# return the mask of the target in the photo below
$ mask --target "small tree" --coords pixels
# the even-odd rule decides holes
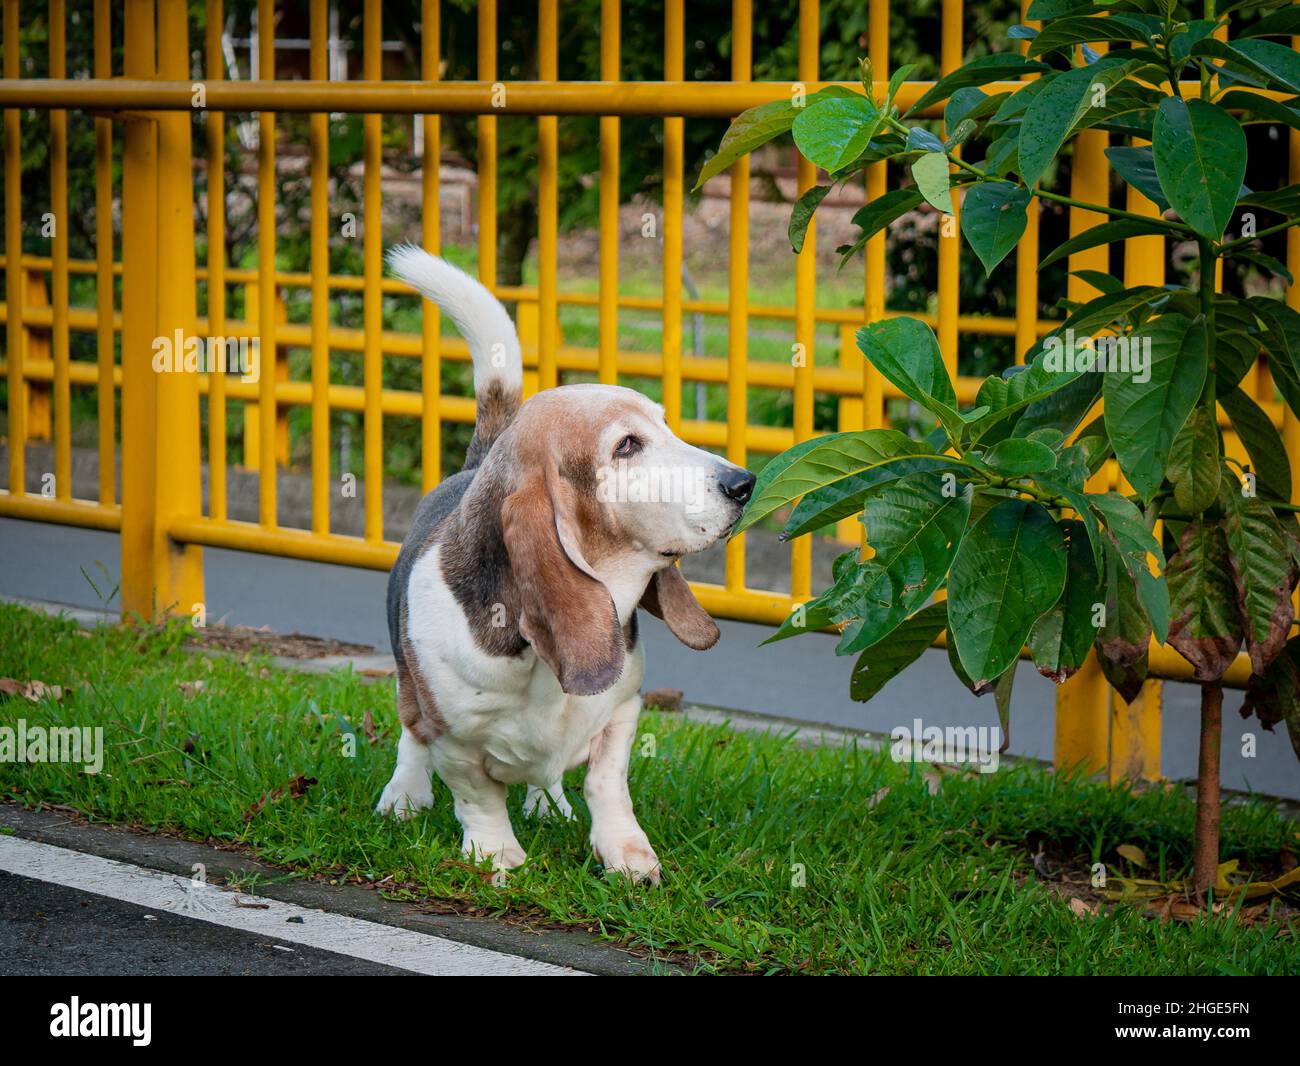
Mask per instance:
[[[1300,223],[1300,184],[1258,193],[1245,188],[1247,122],[1272,121],[1300,129],[1300,100],[1275,96],[1300,93],[1300,55],[1276,40],[1300,33],[1300,7],[1288,6],[1238,31],[1232,7],[1217,17],[1211,0],[1202,18],[1167,0],[1127,0],[1103,6],[1069,0],[1035,0],[1028,12],[1043,28],[1013,27],[1028,50],[979,57],[946,76],[901,115],[893,101],[910,68],[899,69],[879,100],[864,62],[864,94],[831,88],[797,103],[765,104],[737,117],[701,178],[788,130],[803,155],[840,183],[881,159],[905,163],[913,182],[867,203],[854,218],[862,233],[843,255],[854,256],[872,235],[924,201],[946,213],[962,197],[962,232],[989,273],[1018,244],[1034,195],[1108,217],[1050,252],[1041,264],[1144,234],[1195,242],[1199,280],[1194,286],[1135,286],[1094,271],[1083,275],[1100,295],[1067,308],[1067,319],[1025,354],[1024,364],[982,381],[972,408],[962,409],[930,327],[910,318],[892,318],[863,326],[856,339],[867,360],[937,423],[923,441],[889,429],[838,433],[802,443],[774,459],[762,472],[738,532],[793,504],[782,535],[795,538],[860,512],[874,555],[846,552],[834,563],[832,587],[791,615],[771,640],[840,625],[839,654],[857,654],[850,694],[867,701],[944,633],[954,673],[977,694],[995,690],[1004,725],[1016,663],[1026,643],[1038,670],[1060,684],[1078,670],[1094,646],[1110,684],[1131,700],[1146,679],[1149,639],[1170,643],[1191,665],[1202,692],[1195,882],[1202,893],[1216,884],[1222,676],[1244,646],[1252,668],[1244,709],[1268,728],[1284,719],[1300,754],[1300,636],[1289,639],[1300,556],[1290,465],[1279,432],[1240,382],[1263,350],[1284,404],[1300,412],[1300,315],[1278,300],[1215,292],[1218,262],[1241,258],[1291,281],[1284,265],[1260,252],[1258,239]],[[1106,150],[1113,169],[1164,212],[1151,217],[1072,198],[1040,185],[1073,137],[1087,128],[1122,135],[1133,143]],[[793,208],[789,231],[795,250],[829,185],[810,189]],[[1134,493],[1088,491],[1087,479],[1113,457]],[[1215,406],[1224,408],[1250,460],[1244,465],[1226,455]],[[946,141],[908,118],[945,101]],[[1271,220],[1236,237],[1225,233],[1239,210]],[[1014,92],[987,93],[981,86],[1030,73],[1039,75]],[[1199,93],[1184,97],[1182,79],[1199,80]]]

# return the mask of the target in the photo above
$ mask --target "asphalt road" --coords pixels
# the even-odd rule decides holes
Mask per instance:
[[[254,975],[258,976],[405,975],[407,971],[301,945],[284,942],[230,928],[0,871],[0,973],[10,976],[119,976]]]
[[[707,653],[692,652],[677,642],[657,620],[643,613],[641,631],[647,647],[647,688],[677,688],[696,703],[885,734],[920,717],[926,726],[997,726],[992,698],[975,699],[953,678],[943,651],[931,651],[866,706],[848,698],[852,658],[836,658],[831,635],[811,634],[758,650],[770,629],[723,620],[720,644]],[[204,551],[208,621],[269,627],[280,632],[302,632],[388,649],[384,605],[385,573],[208,548]],[[0,518],[0,594],[91,608],[116,605],[99,599],[116,588],[120,552],[116,534]],[[1225,694],[1222,778],[1225,787],[1300,800],[1300,768],[1284,731],[1270,733],[1238,717],[1241,693]],[[1054,687],[1025,662],[1017,675],[1013,704],[1011,754],[1047,760],[1053,756]],[[1171,779],[1193,779],[1197,763],[1198,689],[1187,684],[1165,684],[1161,769]],[[1256,735],[1255,757],[1242,757],[1243,737]]]

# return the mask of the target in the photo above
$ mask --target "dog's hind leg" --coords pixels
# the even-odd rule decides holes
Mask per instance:
[[[515,836],[508,814],[506,785],[490,777],[484,765],[482,751],[460,745],[445,735],[432,748],[435,769],[453,794],[455,814],[463,829],[462,851],[473,860],[491,858],[494,869],[507,869],[521,866],[526,860],[526,853]]]
[[[395,770],[377,805],[377,813],[384,815],[394,813],[400,818],[409,818],[418,811],[432,806],[433,798],[431,783],[433,767],[432,754],[429,746],[430,732],[421,713],[415,687],[407,670],[399,669],[397,687],[397,704],[402,725]]]

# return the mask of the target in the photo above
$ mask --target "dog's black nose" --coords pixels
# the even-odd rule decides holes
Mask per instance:
[[[749,499],[756,480],[755,476],[747,470],[737,467],[728,467],[723,470],[719,477],[719,484],[724,495],[737,503],[744,504]]]

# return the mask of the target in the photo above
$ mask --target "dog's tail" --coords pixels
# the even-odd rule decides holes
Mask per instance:
[[[465,339],[472,359],[476,402],[476,428],[466,456],[465,468],[477,466],[493,443],[513,419],[520,405],[523,378],[521,346],[515,326],[502,304],[482,284],[449,263],[413,245],[399,245],[388,251],[387,259],[390,271],[445,311]]]

